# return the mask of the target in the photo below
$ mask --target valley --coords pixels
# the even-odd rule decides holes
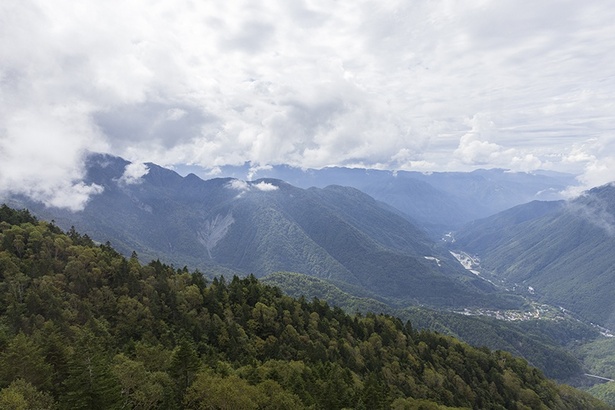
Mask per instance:
[[[536,290],[531,286],[526,286],[515,283],[508,283],[507,281],[485,271],[481,267],[479,258],[460,250],[453,251],[449,251],[459,262],[465,269],[493,285],[500,288],[503,291],[515,294],[525,299],[523,309],[513,310],[494,310],[478,308],[473,309],[467,308],[454,312],[460,314],[472,316],[485,316],[507,321],[548,320],[561,320],[565,319],[580,320],[573,317],[570,312],[563,308],[540,303],[536,297]],[[606,336],[611,336],[611,332],[607,329],[589,322],[585,324],[600,328],[602,333]]]

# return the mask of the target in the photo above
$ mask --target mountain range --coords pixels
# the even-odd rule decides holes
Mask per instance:
[[[300,188],[318,187],[323,188],[333,184],[357,188],[378,200],[386,203],[401,211],[422,228],[435,237],[439,237],[443,232],[458,228],[470,221],[486,217],[514,206],[536,200],[553,200],[562,199],[561,193],[569,187],[577,184],[574,175],[547,171],[523,172],[513,172],[503,169],[481,169],[470,172],[439,172],[393,171],[355,168],[329,167],[321,169],[301,169],[283,165],[253,169],[247,164],[240,167],[227,166],[219,168],[219,176],[238,178],[255,177],[280,179]],[[178,167],[180,173],[193,172],[200,175],[205,175],[200,167]]]
[[[121,158],[104,155],[93,155],[89,157],[86,183],[103,186],[103,193],[92,197],[84,210],[76,213],[48,208],[24,199],[17,206],[26,207],[40,217],[51,219],[66,230],[71,226],[101,242],[109,241],[126,255],[135,250],[144,260],[161,259],[179,266],[186,265],[206,271],[252,274],[258,277],[277,271],[293,271],[331,280],[355,294],[369,296],[399,305],[418,304],[445,307],[487,306],[501,308],[520,307],[522,299],[500,292],[491,284],[466,271],[443,246],[433,240],[399,211],[354,188],[332,185],[325,188],[299,188],[277,179],[261,179],[248,182],[231,178],[203,180],[192,174],[183,177],[173,171],[148,163],[148,172],[137,182],[127,183],[122,177],[129,163]]]

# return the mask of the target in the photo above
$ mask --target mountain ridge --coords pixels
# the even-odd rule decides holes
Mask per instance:
[[[398,209],[436,237],[446,230],[453,230],[472,220],[486,217],[514,206],[537,199],[546,200],[562,199],[562,192],[571,186],[579,185],[574,175],[547,171],[536,171],[531,173],[513,172],[503,169],[479,169],[469,172],[444,172],[392,171],[372,169],[337,167],[327,167],[320,169],[300,169],[282,165],[277,166],[253,168],[247,164],[239,167],[226,166],[218,169],[220,175],[249,179],[266,177],[279,178],[301,188],[317,187],[322,188],[331,184],[354,187]],[[201,175],[206,175],[200,167],[178,167],[184,173],[201,171]]]
[[[90,158],[86,182],[105,187],[101,194],[93,196],[83,211],[77,213],[47,208],[30,201],[24,204],[36,214],[54,220],[66,229],[72,225],[101,242],[109,240],[127,256],[133,251],[148,259],[162,259],[181,266],[186,265],[208,272],[219,268],[244,275],[252,273],[258,276],[281,270],[295,271],[348,283],[393,303],[423,303],[435,306],[514,306],[523,303],[512,295],[501,294],[492,285],[469,273],[442,247],[406,218],[357,189],[332,185],[325,188],[302,189],[277,179],[266,178],[248,182],[229,178],[202,180],[195,176],[182,177],[175,172],[150,163],[147,173],[129,183],[123,179],[129,162],[113,156],[95,155]]]

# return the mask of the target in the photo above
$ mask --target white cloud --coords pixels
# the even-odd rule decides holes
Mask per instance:
[[[261,191],[269,192],[270,191],[274,191],[279,189],[279,187],[271,183],[263,181],[260,182],[252,185],[255,188]]]
[[[374,3],[266,0],[258,3],[242,0],[219,3],[180,1],[106,3],[90,0],[81,1],[5,0],[0,5],[0,143],[4,150],[0,152],[0,189],[6,191],[28,180],[31,192],[69,188],[80,182],[83,150],[111,152],[135,162],[153,161],[162,165],[193,164],[212,169],[226,164],[241,165],[248,161],[255,167],[284,163],[306,168],[339,165],[460,170],[482,167],[501,167],[525,170],[540,166],[562,171],[584,171],[589,181],[611,169],[608,151],[584,151],[575,156],[573,150],[591,139],[604,140],[615,127],[615,65],[609,51],[615,48],[615,9],[608,0],[572,1],[493,0],[414,2],[391,0]],[[31,145],[52,147],[34,154],[26,152]]]
[[[583,174],[578,179],[588,188],[602,185],[615,181],[615,155],[611,155],[609,156],[601,157],[600,160],[595,159],[595,160],[589,162],[586,166]]]
[[[87,185],[82,182],[76,182],[71,185],[65,186],[52,187],[51,192],[42,192],[43,196],[41,197],[41,192],[37,192],[28,195],[36,199],[40,199],[48,206],[63,208],[69,209],[74,212],[82,210],[89,200],[91,196],[102,193],[104,188],[96,184]]]
[[[507,148],[489,140],[497,139],[501,138],[498,128],[494,122],[487,116],[483,114],[477,114],[471,119],[466,122],[472,128],[460,138],[458,148],[454,151],[454,155],[464,164],[480,166],[495,166],[522,171],[528,171],[538,169],[543,165],[542,161],[526,149],[512,148]]]
[[[47,107],[47,109],[14,111],[11,116],[2,116],[2,125],[0,129],[0,195],[19,194],[26,195],[49,206],[66,208],[77,211],[84,207],[90,195],[102,192],[102,187],[93,184],[87,185],[82,182],[84,175],[83,162],[87,146],[105,148],[94,140],[82,137],[86,135],[95,135],[96,131],[77,113],[57,107]]]
[[[267,192],[272,191],[278,190],[279,187],[271,183],[263,181],[256,183],[249,183],[245,181],[236,179],[233,179],[225,185],[229,189],[240,191],[240,195],[244,194],[244,193],[249,191],[253,188],[258,190]]]
[[[146,175],[150,171],[146,164],[140,163],[131,163],[125,166],[125,170],[123,174],[120,178],[118,182],[122,185],[131,185],[140,184],[142,181],[142,177]]]
[[[254,166],[250,167],[248,171],[247,178],[249,180],[253,180],[255,176],[259,171],[272,169],[272,165],[261,165],[259,166]]]
[[[575,187],[571,187],[564,192],[567,197],[575,197],[580,195],[585,191],[593,187],[604,185],[615,181],[615,135],[611,135],[590,139],[580,144],[575,144],[568,154],[562,160],[576,166],[581,166],[582,168],[578,177],[579,185]]]
[[[493,159],[501,155],[503,148],[497,144],[489,142],[488,139],[492,137],[492,133],[496,131],[494,123],[487,117],[483,115],[475,115],[472,119],[468,121],[468,125],[472,126],[471,130],[462,136],[455,154],[463,163],[482,165],[491,163]]]
[[[226,186],[227,188],[240,191],[247,191],[250,189],[250,185],[246,182],[241,180],[236,179],[232,179]]]

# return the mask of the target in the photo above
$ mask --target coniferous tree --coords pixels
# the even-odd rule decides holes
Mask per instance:
[[[175,381],[178,394],[182,395],[185,391],[192,383],[200,366],[200,361],[197,353],[193,345],[186,337],[182,337],[172,356],[170,366],[170,373]]]
[[[82,331],[68,361],[68,375],[63,384],[64,393],[60,404],[63,409],[84,410],[88,409],[93,410],[121,409],[120,383],[112,373],[110,361],[92,333],[87,329]]]

